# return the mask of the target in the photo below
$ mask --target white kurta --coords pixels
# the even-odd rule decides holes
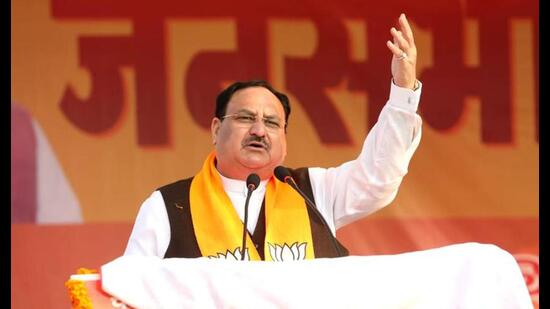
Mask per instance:
[[[398,87],[392,83],[389,99],[383,108],[376,123],[368,134],[358,158],[336,167],[326,169],[318,167],[309,168],[309,172],[315,203],[334,234],[336,229],[346,224],[366,216],[389,204],[395,197],[402,180],[408,170],[409,162],[420,141],[422,120],[416,112],[418,107],[422,85],[415,91]],[[162,194],[157,190],[142,203],[124,255],[142,255],[163,257],[170,243],[170,225]],[[242,221],[244,217],[244,207],[247,190],[244,181],[231,179],[221,176],[223,186]],[[247,229],[252,233],[255,229],[264,196],[267,181],[263,181],[250,198]]]

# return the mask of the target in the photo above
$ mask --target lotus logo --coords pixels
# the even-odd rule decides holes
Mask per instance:
[[[274,244],[268,243],[271,257],[273,261],[290,261],[303,260],[305,259],[305,255],[307,243],[306,242],[299,244],[296,242],[291,245],[284,243],[282,246],[278,244]]]
[[[217,256],[213,255],[207,257],[213,259],[219,258],[217,259],[233,260],[240,261],[241,259],[241,247],[237,247],[232,251],[228,250],[224,253],[217,253]],[[250,255],[249,257],[248,247],[245,251],[245,256],[244,260],[249,261],[250,261]]]

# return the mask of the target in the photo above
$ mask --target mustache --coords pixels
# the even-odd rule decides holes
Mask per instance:
[[[247,146],[252,143],[260,143],[265,149],[270,150],[271,146],[271,145],[268,140],[267,140],[263,137],[262,137],[255,135],[251,135],[251,136],[245,139],[242,144],[243,147]]]

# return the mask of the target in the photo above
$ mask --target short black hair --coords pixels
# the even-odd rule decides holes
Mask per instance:
[[[267,89],[276,96],[281,103],[283,107],[285,114],[285,129],[288,124],[288,120],[291,110],[290,103],[288,98],[285,94],[274,89],[269,83],[264,80],[251,80],[247,81],[239,81],[235,82],[218,94],[216,101],[215,117],[221,120],[223,119],[222,117],[226,115],[227,106],[233,94],[239,90],[251,87],[262,87]]]

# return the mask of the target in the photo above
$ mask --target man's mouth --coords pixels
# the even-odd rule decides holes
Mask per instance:
[[[251,142],[245,145],[248,147],[250,147],[260,149],[267,149],[267,146],[264,144],[260,142]]]
[[[265,141],[258,138],[251,138],[243,143],[243,147],[251,148],[260,150],[263,149],[267,151],[269,151],[270,148],[268,143]]]

